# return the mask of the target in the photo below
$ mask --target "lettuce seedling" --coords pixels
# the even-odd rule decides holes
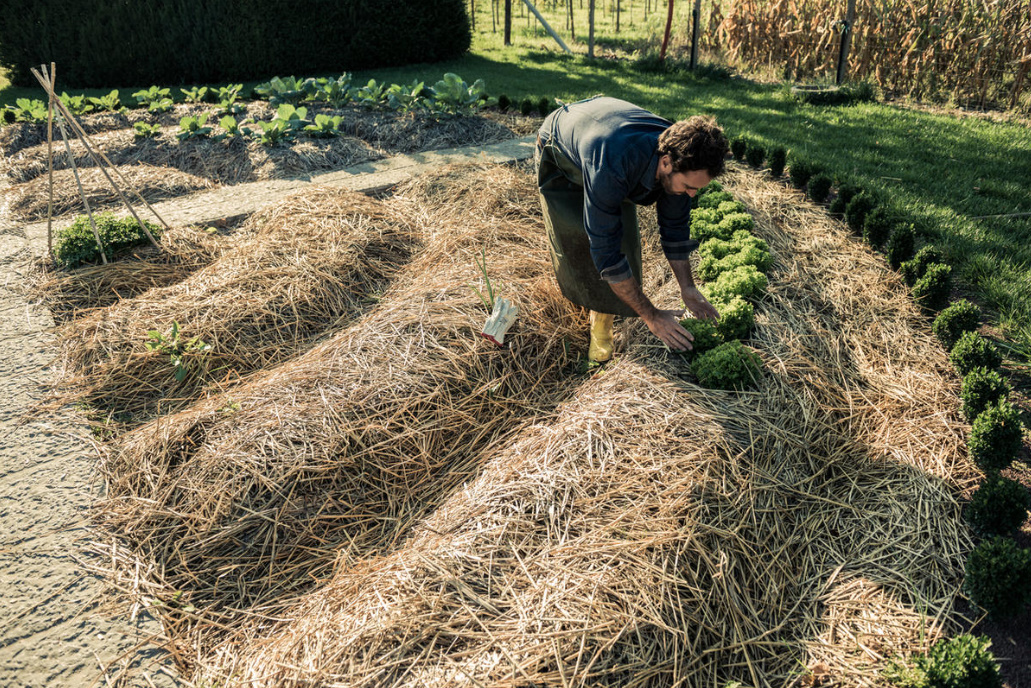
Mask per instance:
[[[207,126],[208,114],[206,113],[197,116],[186,116],[180,119],[180,129],[176,137],[181,141],[193,138],[206,138],[212,131],[212,126]]]
[[[314,122],[304,127],[304,131],[317,138],[329,138],[341,135],[340,126],[342,120],[342,116],[331,116],[324,114],[317,114],[314,119]]]
[[[204,102],[207,97],[209,90],[207,86],[200,86],[187,89],[180,89],[186,103],[199,103]]]
[[[105,96],[97,97],[91,97],[88,99],[98,110],[117,113],[126,110],[121,106],[118,89],[114,89]]]
[[[136,122],[134,125],[134,136],[136,139],[155,138],[161,134],[160,124],[150,124],[143,122]]]

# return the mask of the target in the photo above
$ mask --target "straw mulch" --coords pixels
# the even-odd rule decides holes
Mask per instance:
[[[234,246],[215,261],[175,285],[154,289],[75,319],[58,329],[60,367],[66,376],[56,394],[58,401],[84,400],[101,409],[133,414],[127,422],[138,423],[152,414],[180,408],[207,388],[275,364],[310,346],[317,337],[366,311],[411,255],[416,239],[408,219],[372,198],[339,189],[317,188],[298,193],[250,217],[234,236]],[[178,322],[182,342],[197,336],[212,348],[207,352],[187,352],[185,361],[189,374],[177,382],[168,352],[147,350],[149,329],[165,334]]]
[[[733,174],[727,184],[755,213],[758,233],[770,243],[776,259],[770,291],[763,299],[754,343],[767,369],[755,391],[735,393],[699,389],[685,376],[685,365],[649,342],[640,323],[629,326],[635,343],[561,406],[508,442],[485,445],[473,461],[482,467],[465,488],[416,512],[428,514],[397,547],[356,549],[349,523],[324,537],[347,538],[335,575],[288,610],[279,605],[236,622],[214,647],[196,626],[169,624],[170,633],[190,648],[194,676],[251,686],[512,686],[516,685],[709,686],[735,681],[758,687],[806,682],[805,668],[840,685],[875,685],[887,657],[924,648],[948,626],[969,540],[955,496],[976,474],[962,453],[964,429],[946,359],[900,283],[875,256],[790,191],[747,174]],[[157,446],[182,448],[174,469],[199,477],[198,456],[228,454],[247,433],[199,432],[170,432]],[[283,494],[296,488],[267,473],[268,462],[297,457],[295,450],[272,450],[272,434],[298,442],[280,417],[270,432],[250,459]],[[381,468],[397,443],[380,435],[380,443],[365,442],[367,460]],[[407,356],[402,363],[371,361],[396,377],[419,362]],[[367,416],[346,419],[353,434],[382,427]],[[376,490],[402,486],[394,473],[371,476]],[[415,502],[423,497],[424,472],[403,495]],[[151,439],[122,458],[137,461],[156,448]],[[198,537],[182,547],[196,553],[208,543]],[[193,515],[195,504],[178,502],[174,512]],[[669,281],[659,291],[668,300],[677,290]],[[233,520],[211,538],[229,538]],[[448,422],[438,416],[425,429],[431,432]],[[235,576],[240,566],[227,560],[222,569]],[[265,511],[269,529],[280,512]],[[453,395],[436,413],[461,401]]]
[[[106,265],[85,266],[70,270],[58,270],[49,256],[42,257],[32,263],[31,280],[33,293],[46,305],[57,322],[62,323],[85,315],[86,311],[105,307],[122,300],[131,298],[154,288],[171,285],[181,281],[197,270],[213,262],[233,246],[233,236],[221,232],[211,233],[205,228],[194,226],[177,226],[163,232],[158,240],[160,249],[148,244],[134,248],[128,255],[120,255]]]
[[[127,189],[132,188],[150,203],[210,188],[214,185],[209,179],[170,168],[141,164],[122,168],[120,172],[130,186],[126,186],[113,172],[108,172],[134,202],[139,198]],[[43,175],[13,188],[9,193],[9,207],[15,221],[32,222],[47,219],[50,203],[50,184],[48,175]],[[91,210],[100,211],[121,205],[120,197],[99,168],[86,168],[78,174]],[[78,184],[71,169],[54,172],[53,205],[54,216],[70,213],[85,213]]]
[[[163,128],[160,137],[137,140],[132,129],[106,132],[89,137],[94,150],[103,152],[114,165],[123,166],[148,165],[154,167],[171,168],[221,184],[236,184],[244,182],[293,177],[322,170],[332,170],[383,157],[384,153],[355,138],[344,136],[331,139],[302,139],[290,145],[265,146],[255,141],[246,142],[240,139],[217,141],[207,139],[179,141],[176,137],[178,125]],[[12,184],[20,184],[47,175],[48,148],[45,143],[27,149],[5,161],[2,170]],[[69,143],[79,171],[95,165],[82,143],[76,138]],[[63,144],[55,147],[54,170],[71,170]]]
[[[525,200],[532,187],[527,176],[504,166],[445,173],[426,184],[431,195],[447,185],[452,202],[420,220],[425,246],[370,313],[306,353],[177,414],[158,419],[121,437],[104,464],[109,490],[99,518],[112,533],[122,536],[128,548],[119,550],[116,582],[163,601],[159,612],[182,662],[191,662],[197,647],[209,647],[247,618],[274,616],[331,574],[335,561],[354,562],[399,548],[410,528],[478,473],[485,448],[503,446],[527,419],[553,409],[581,378],[575,371],[576,353],[585,347],[586,316],[562,298],[552,277],[539,215]],[[478,335],[488,313],[471,288],[487,289],[475,261],[485,251],[491,284],[520,306],[521,314],[503,350]],[[415,212],[425,198],[417,184],[394,202]],[[138,561],[143,567],[126,579],[120,577]],[[329,207],[311,211],[334,215]]]
[[[139,111],[117,116],[126,128],[101,127],[90,134],[91,144],[117,165],[169,168],[219,184],[228,184],[294,177],[342,168],[393,154],[460,146],[481,145],[502,141],[536,129],[537,118],[501,114],[448,118],[437,120],[425,115],[404,115],[366,111],[355,108],[334,109],[309,103],[309,119],[320,113],[342,115],[341,130],[345,135],[330,139],[302,138],[287,145],[266,146],[253,141],[214,141],[207,139],[177,141],[179,119],[187,114],[198,115],[206,106],[177,106],[175,112],[160,115]],[[0,158],[0,171],[15,185],[47,177],[48,148],[45,138],[29,137],[24,140],[8,135],[12,144]],[[137,140],[131,126],[134,121],[161,124],[161,135],[153,139]],[[95,164],[77,138],[70,141],[76,165],[82,172]],[[71,170],[63,142],[58,139],[54,143],[55,170]],[[248,106],[248,116],[268,120],[273,113],[266,103],[253,103]],[[83,117],[84,127],[95,117],[108,121],[113,115]],[[11,125],[3,131],[18,129],[29,125]],[[76,203],[72,194],[67,196],[66,204]],[[208,125],[217,125],[217,117],[211,116]]]

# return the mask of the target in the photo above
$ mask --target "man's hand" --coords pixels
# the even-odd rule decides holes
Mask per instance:
[[[661,310],[655,309],[650,315],[641,317],[651,332],[673,350],[678,351],[692,350],[693,346],[693,336],[678,323],[683,311],[675,310]]]
[[[719,316],[717,309],[705,298],[697,288],[693,287],[687,287],[681,291],[683,302],[689,311],[698,319],[711,319],[716,320]]]

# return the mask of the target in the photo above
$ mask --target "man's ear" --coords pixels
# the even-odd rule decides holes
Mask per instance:
[[[664,174],[668,174],[672,169],[672,165],[670,156],[668,153],[660,156],[658,169]]]

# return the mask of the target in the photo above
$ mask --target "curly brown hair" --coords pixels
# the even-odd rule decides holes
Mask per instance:
[[[723,132],[713,117],[695,116],[689,119],[678,121],[661,134],[658,140],[658,151],[660,155],[669,155],[674,172],[684,172],[698,170],[706,170],[713,179],[725,171],[724,161],[729,151],[729,145]]]

